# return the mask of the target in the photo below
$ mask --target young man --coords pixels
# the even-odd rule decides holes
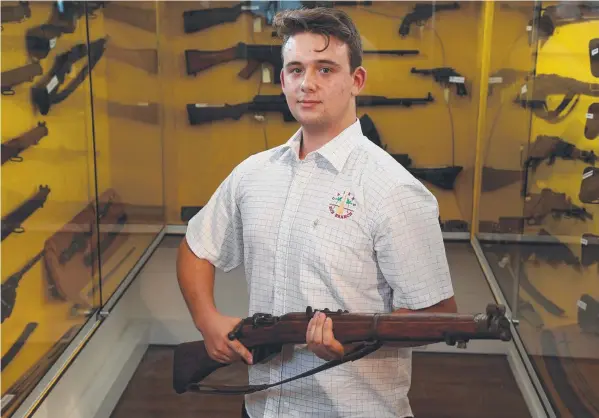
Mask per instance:
[[[180,287],[197,328],[202,332],[210,357],[225,364],[242,359],[251,365],[251,353],[237,341],[229,341],[226,335],[241,319],[224,315],[215,309],[213,293],[215,267],[228,272],[243,262],[249,291],[249,315],[260,312],[276,315],[305,310],[308,305],[317,309],[346,310],[353,312],[456,312],[453,290],[438,218],[439,212],[435,197],[388,154],[363,136],[354,101],[366,82],[360,36],[349,17],[338,9],[317,9],[284,11],[274,19],[274,26],[283,40],[281,83],[290,111],[302,127],[284,145],[253,155],[238,165],[222,183],[206,205],[189,223],[185,240],[181,244],[177,267]],[[405,347],[384,347],[358,361],[348,362],[316,374],[245,396],[245,415],[254,418],[297,417],[392,418],[413,416],[408,399],[411,375],[411,348]],[[250,366],[250,384],[274,383],[297,375],[332,359],[339,358],[348,350],[334,338],[334,323],[322,313],[311,320],[306,335],[306,345],[284,347],[281,353],[269,361]]]

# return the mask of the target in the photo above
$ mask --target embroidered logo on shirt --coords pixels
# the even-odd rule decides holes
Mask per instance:
[[[337,196],[332,197],[332,201],[329,205],[329,209],[331,213],[337,218],[345,219],[350,217],[353,213],[355,206],[356,208],[355,197],[349,192],[345,191],[342,194],[337,192]]]

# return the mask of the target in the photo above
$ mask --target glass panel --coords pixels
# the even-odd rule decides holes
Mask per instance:
[[[99,206],[99,225],[98,250],[93,255],[100,264],[101,286],[88,290],[88,295],[96,303],[105,303],[110,297],[164,225],[162,173],[162,126],[161,83],[159,77],[156,2],[149,1],[131,2],[108,2],[90,25],[90,41],[104,47],[104,54],[93,72],[93,103],[97,170],[96,177]]]
[[[93,266],[82,262],[92,249],[96,228],[96,211],[93,176],[94,168],[89,86],[85,71],[88,64],[85,13],[82,4],[66,3],[60,7],[50,2],[2,2],[2,13],[2,192],[2,417],[13,412],[53,364],[76,334],[86,318],[73,315],[73,306],[85,303],[81,291],[92,286]]]
[[[514,170],[513,179],[510,172],[484,174],[480,205],[480,239],[486,256],[504,293],[520,322],[518,330],[530,359],[558,416],[594,416],[598,413],[599,379],[599,286],[597,265],[599,220],[595,204],[599,201],[594,174],[595,156],[599,150],[595,135],[593,106],[599,99],[599,77],[593,71],[593,42],[599,32],[598,12],[582,2],[545,2],[535,11],[534,4],[503,2],[496,5],[491,69],[498,72],[503,66],[513,71],[505,71],[504,82],[495,79],[488,102],[487,132],[484,163]],[[485,184],[503,185],[494,191],[484,191]],[[503,43],[510,39],[516,39],[513,45]]]

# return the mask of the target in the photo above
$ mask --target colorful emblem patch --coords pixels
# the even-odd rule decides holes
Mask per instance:
[[[344,191],[343,193],[337,193],[337,195],[333,197],[331,202],[329,206],[330,213],[334,215],[337,218],[344,219],[348,218],[352,215],[354,210],[356,206],[355,200],[355,196],[351,194],[351,192]]]

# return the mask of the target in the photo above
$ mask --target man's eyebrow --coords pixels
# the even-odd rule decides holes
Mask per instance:
[[[340,65],[334,61],[325,59],[322,59],[315,61],[320,64],[325,64],[330,65],[336,67],[340,67]],[[284,66],[286,67],[294,66],[297,65],[302,65],[302,63],[298,61],[291,61]]]

